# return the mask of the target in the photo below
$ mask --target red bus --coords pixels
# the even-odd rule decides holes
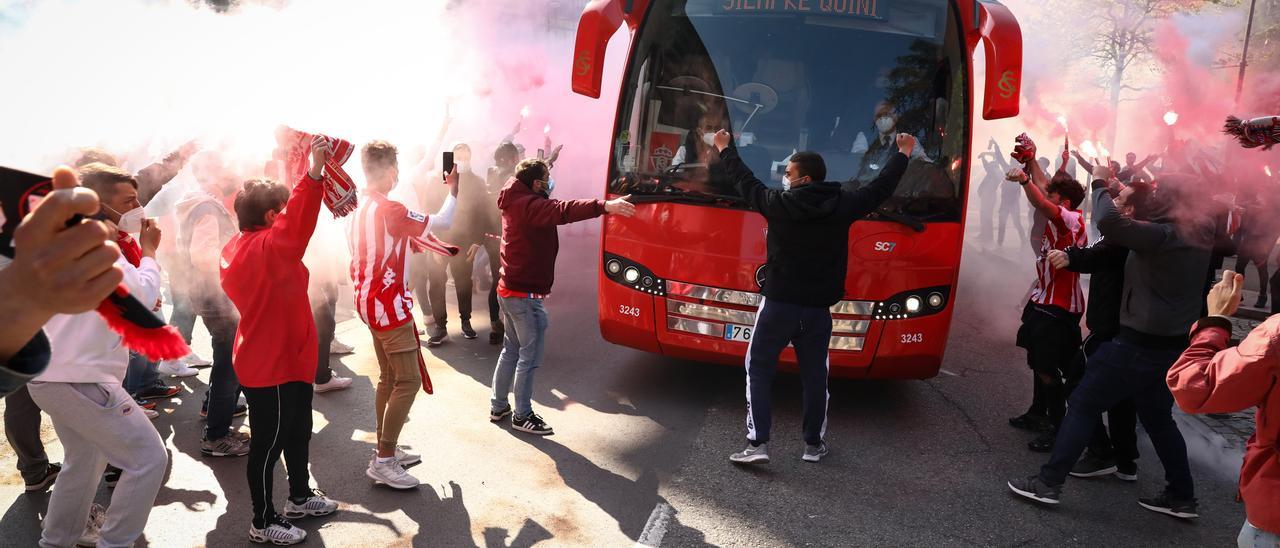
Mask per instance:
[[[680,358],[740,365],[746,352],[766,270],[766,220],[745,208],[721,170],[706,134],[729,127],[744,160],[764,183],[780,188],[787,159],[797,150],[812,150],[824,155],[830,179],[857,186],[871,180],[896,147],[888,137],[897,132],[912,133],[921,142],[897,191],[878,212],[852,226],[845,299],[832,307],[834,322],[830,359],[832,375],[859,378],[928,378],[938,374],[953,312],[966,211],[973,106],[972,55],[980,41],[986,44],[985,119],[1007,118],[1018,114],[1022,51],[1019,25],[1006,7],[992,0],[595,0],[587,6],[578,25],[572,83],[576,93],[599,98],[606,43],[626,23],[632,37],[610,144],[606,194],[631,196],[640,205],[634,218],[607,217],[602,228],[598,302],[602,336],[612,343]],[[794,352],[786,350],[782,365],[794,368]]]

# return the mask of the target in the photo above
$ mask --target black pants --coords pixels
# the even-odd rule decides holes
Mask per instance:
[[[290,498],[299,499],[311,496],[308,466],[309,458],[309,442],[311,437],[313,385],[301,382],[290,382],[282,385],[262,388],[243,388],[249,407],[249,422],[252,435],[247,465],[247,475],[252,504],[254,526],[260,528],[276,512],[272,500],[273,470],[283,454],[288,476]]]
[[[465,252],[446,260],[445,264],[441,264],[435,257],[429,258],[429,297],[432,314],[438,327],[444,327],[447,323],[447,301],[445,297],[447,279],[451,275],[454,281],[458,303],[458,312],[460,319],[469,321],[472,313],[473,271],[473,259],[468,259]]]
[[[1142,337],[1122,333],[1113,340],[1103,344],[1092,356],[1084,378],[1071,396],[1066,416],[1058,432],[1051,459],[1041,468],[1040,477],[1047,485],[1061,485],[1091,440],[1098,418],[1106,411],[1125,399],[1133,398],[1140,419],[1164,467],[1168,490],[1177,498],[1194,498],[1194,487],[1185,442],[1172,416],[1173,399],[1165,380],[1167,373],[1186,345],[1154,344]]]
[[[1066,399],[1063,378],[1072,358],[1078,351],[1082,344],[1078,315],[1071,314],[1057,307],[1044,306],[1029,302],[1023,310],[1022,323],[1017,335],[1017,346],[1027,349],[1027,364],[1033,371],[1033,401],[1028,413],[1047,416],[1054,428],[1059,426],[1065,413]]]
[[[317,365],[315,379],[315,384],[325,384],[332,379],[333,373],[330,367],[330,348],[335,336],[336,326],[336,309],[339,291],[336,283],[318,283],[313,285],[310,297],[314,321],[317,331],[319,344]]]
[[[1272,314],[1280,314],[1280,268],[1272,275],[1269,282],[1272,300],[1271,301],[1271,310]]]
[[[48,468],[49,460],[40,436],[42,418],[41,409],[32,399],[26,386],[22,386],[4,399],[5,407],[3,419],[5,437],[17,456],[17,467],[25,482],[34,483],[44,478]]]
[[[489,289],[488,302],[492,329],[500,333],[504,331],[503,318],[498,299],[498,283],[500,276],[501,265],[500,254],[500,244],[496,239],[485,237],[485,249],[488,259],[492,282]]]
[[[803,389],[803,428],[805,443],[815,446],[824,439],[827,414],[828,348],[832,330],[832,320],[829,308],[795,305],[766,299],[759,309],[749,344],[746,361],[748,409],[747,422],[749,442],[766,443],[770,440],[772,384],[776,375],[779,356],[788,343],[792,344],[796,352]]]
[[[1106,425],[1100,416],[1095,424],[1093,437],[1089,444],[1090,453],[1101,458],[1128,464],[1135,463],[1139,457],[1136,432],[1137,420],[1136,408],[1132,398],[1127,398],[1108,410]],[[1115,333],[1092,333],[1084,342],[1065,375],[1066,396],[1069,398],[1083,378],[1089,361],[1103,344],[1114,339]]]

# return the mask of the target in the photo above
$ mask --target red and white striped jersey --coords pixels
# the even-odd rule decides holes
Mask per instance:
[[[1036,264],[1037,279],[1031,293],[1031,300],[1039,305],[1055,306],[1074,314],[1082,314],[1086,305],[1081,287],[1079,273],[1066,270],[1054,269],[1047,259],[1048,252],[1052,250],[1064,250],[1069,247],[1086,247],[1088,243],[1083,213],[1060,206],[1058,218],[1046,221]]]
[[[407,256],[414,251],[412,241],[427,238],[431,223],[427,215],[410,210],[402,204],[376,192],[366,192],[367,200],[362,200],[349,226],[348,240],[352,259],[350,272],[355,296],[356,309],[361,319],[371,328],[380,331],[394,329],[412,320],[413,299],[408,281]]]

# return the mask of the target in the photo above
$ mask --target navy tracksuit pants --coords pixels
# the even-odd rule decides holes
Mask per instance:
[[[749,345],[746,360],[748,414],[747,418],[748,440],[756,444],[766,443],[770,440],[772,384],[776,375],[779,356],[789,343],[793,345],[797,356],[803,388],[803,429],[805,442],[810,445],[816,445],[823,440],[825,433],[828,397],[827,384],[829,368],[828,350],[832,327],[830,308],[797,305],[764,299],[759,309]]]

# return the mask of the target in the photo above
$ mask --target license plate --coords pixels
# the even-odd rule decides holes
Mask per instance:
[[[726,324],[725,326],[724,339],[730,341],[749,342],[752,335],[753,328],[754,327],[734,324]]]

